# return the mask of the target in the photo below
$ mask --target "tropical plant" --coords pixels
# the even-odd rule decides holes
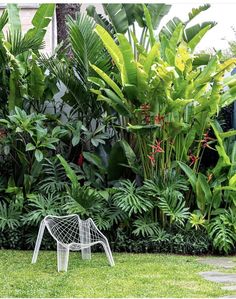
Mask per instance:
[[[101,229],[108,229],[112,227],[112,225],[117,224],[127,216],[113,201],[108,190],[99,191],[86,185],[82,186],[79,182],[80,178],[62,156],[58,155],[58,157],[65,170],[66,174],[70,181],[71,185],[67,187],[67,201],[63,207],[63,209],[68,213],[79,213],[83,217],[92,217],[97,225]]]
[[[133,225],[135,229],[131,232],[135,235],[144,237],[158,235],[160,230],[158,223],[154,222],[152,222],[152,218],[151,215],[147,214],[143,215],[145,216],[141,216],[136,219],[133,224]]]
[[[176,171],[177,170],[173,168],[165,172],[165,177],[157,176],[152,180],[145,180],[142,189],[144,196],[151,198],[155,209],[153,209],[153,221],[162,223],[162,225],[176,223],[183,224],[189,215],[189,210],[184,199],[184,192],[188,190],[187,182],[183,176],[179,175]]]
[[[64,169],[56,157],[53,157],[49,158],[45,158],[43,165],[42,171],[44,177],[41,179],[39,189],[44,193],[52,193],[65,191],[66,185],[66,177]]]
[[[56,147],[59,143],[61,135],[65,134],[65,130],[58,127],[51,128],[47,126],[47,117],[42,114],[33,113],[29,114],[17,107],[16,106],[14,113],[5,119],[1,119],[0,122],[5,133],[3,137],[0,141],[2,148],[1,154],[11,157],[11,165],[12,172],[11,174],[17,186],[24,186],[25,190],[25,193],[30,193],[31,185],[39,178],[42,167],[41,161],[45,158],[50,156],[54,152],[56,151]]]
[[[228,253],[234,249],[235,249],[236,235],[236,223],[235,210],[228,209],[230,210],[225,210],[220,213],[217,217],[213,218],[209,225],[209,235],[213,242],[214,247],[219,249],[220,252],[223,252]]]
[[[1,115],[6,115],[13,110],[17,106],[23,108],[26,99],[28,100],[27,105],[31,107],[32,101],[35,108],[43,105],[42,100],[51,99],[53,93],[48,90],[49,81],[47,80],[43,70],[38,66],[37,59],[40,50],[44,45],[43,40],[48,26],[54,13],[55,4],[42,4],[36,12],[32,20],[32,27],[24,34],[22,33],[19,9],[16,4],[8,4],[6,10],[4,10],[0,18],[0,29],[1,33],[0,40],[0,56],[2,77],[0,81],[1,89],[0,99],[1,103]],[[6,36],[2,31],[6,24],[8,24],[8,30]],[[57,90],[55,84],[54,92]]]
[[[141,214],[142,212],[146,212],[150,211],[153,207],[152,201],[144,197],[141,188],[136,186],[135,183],[128,180],[124,180],[126,181],[121,181],[119,186],[114,188],[116,191],[113,196],[113,199],[117,206],[121,208],[123,211],[127,212],[130,216],[133,214]]]
[[[20,221],[21,211],[14,203],[12,203],[8,205],[7,204],[6,202],[0,202],[0,229],[3,231],[7,229],[13,229],[19,226],[20,225]]]
[[[233,93],[233,82],[221,79],[224,72],[234,65],[235,60],[231,59],[221,65],[219,53],[201,62],[201,55],[193,55],[194,49],[204,35],[214,24],[205,24],[194,27],[198,32],[187,28],[188,23],[179,22],[173,26],[172,38],[167,42],[169,31],[162,30],[158,42],[154,37],[153,29],[150,19],[150,14],[147,8],[143,5],[144,15],[148,27],[149,39],[149,45],[146,50],[133,35],[138,55],[135,55],[133,47],[129,40],[121,33],[117,34],[118,45],[111,36],[101,25],[97,25],[95,30],[115,64],[119,72],[114,78],[110,78],[105,72],[96,65],[91,65],[100,78],[99,82],[90,77],[95,86],[99,85],[100,89],[94,91],[98,96],[98,100],[106,103],[120,115],[120,124],[124,130],[129,132],[130,140],[136,139],[138,156],[142,164],[144,178],[151,178],[160,169],[162,176],[167,168],[171,166],[172,161],[177,160],[187,161],[197,169],[201,159],[202,147],[209,146],[209,137],[205,135],[211,119],[221,107],[228,105],[234,100]],[[198,14],[207,7],[203,6],[189,15],[189,22]],[[231,88],[222,95],[218,94],[226,84]],[[206,89],[211,82],[212,88]],[[196,37],[192,36],[196,32]]]
[[[61,194],[55,193],[49,193],[46,195],[33,193],[28,195],[28,205],[27,207],[28,211],[22,216],[22,220],[24,224],[31,225],[38,225],[42,219],[48,215],[59,215],[63,214],[62,210],[62,206],[64,203],[64,198]]]

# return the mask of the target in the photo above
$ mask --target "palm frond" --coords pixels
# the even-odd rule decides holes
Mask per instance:
[[[7,23],[8,21],[8,14],[7,10],[3,10],[3,11],[0,18],[0,32],[1,32]]]
[[[10,50],[11,54],[15,55],[16,56],[27,51],[31,50],[36,51],[44,48],[44,44],[39,38],[35,37],[32,38],[28,37],[22,37],[22,35],[21,31],[15,31],[13,32],[8,32],[7,35],[7,40],[8,42],[11,46]]]
[[[68,28],[69,32],[69,39],[76,63],[75,68],[78,70],[79,74],[85,82],[88,76],[92,76],[94,73],[93,69],[90,67],[90,63],[95,65],[107,73],[109,69],[109,58],[99,37],[94,30],[96,23],[92,18],[85,14],[78,14],[76,21],[69,17],[67,23]]]

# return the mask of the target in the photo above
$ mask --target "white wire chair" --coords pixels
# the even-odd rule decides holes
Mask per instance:
[[[107,238],[102,234],[95,224],[91,218],[85,220],[81,220],[78,215],[74,214],[73,215],[63,216],[55,216],[49,215],[44,218],[41,222],[32,259],[32,263],[36,263],[39,251],[45,228],[46,226],[51,236],[57,241],[57,259],[58,271],[67,271],[68,266],[69,254],[69,250],[76,251],[81,250],[82,255],[82,259],[91,259],[91,246],[95,245],[100,243],[103,247],[105,251],[106,255],[111,266],[115,265],[110,248]]]

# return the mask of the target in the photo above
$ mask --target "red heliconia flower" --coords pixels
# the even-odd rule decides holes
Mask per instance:
[[[146,115],[145,116],[145,120],[146,124],[150,124],[150,116]]]
[[[7,135],[5,130],[4,129],[0,129],[0,138],[5,138]]]
[[[84,159],[83,155],[81,152],[77,160],[77,165],[79,165],[81,167],[83,165]]]
[[[150,160],[152,165],[156,164],[155,163],[155,158],[153,154],[147,156]]]
[[[198,159],[199,161],[199,157],[196,156],[192,154],[189,155],[190,160],[191,164],[190,162],[190,166],[194,165],[197,161]]]
[[[161,114],[159,114],[155,116],[154,119],[154,123],[157,124],[162,124],[160,123],[164,122],[164,118],[166,117],[159,115]]]
[[[206,148],[207,147],[211,149],[215,149],[211,147],[208,143],[209,141],[213,141],[216,139],[214,139],[210,137],[209,138],[208,132],[202,135],[205,137],[201,140],[199,141],[201,142],[203,147]]]
[[[142,104],[140,107],[142,111],[142,113],[147,115],[147,114],[150,109],[150,105],[148,104]]]
[[[151,145],[152,149],[154,149],[154,153],[163,153],[164,151],[161,146],[162,141],[157,141],[156,139],[155,145]]]

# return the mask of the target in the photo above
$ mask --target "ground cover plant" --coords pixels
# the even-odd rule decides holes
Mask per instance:
[[[1,297],[23,297],[27,298],[38,297],[88,297],[92,298],[103,297],[108,298],[125,297],[172,297],[179,298],[192,297],[190,298],[222,297],[228,294],[227,291],[221,290],[219,284],[204,280],[197,272],[208,271],[214,267],[212,267],[200,264],[195,257],[187,256],[178,256],[158,254],[113,254],[117,265],[111,268],[107,264],[105,254],[94,253],[91,261],[80,260],[79,253],[74,253],[70,254],[69,271],[66,273],[56,271],[56,256],[55,252],[45,251],[41,251],[36,265],[30,265],[31,255],[31,251],[19,251],[5,250],[1,252],[0,265],[2,269],[8,269],[8,271],[1,271],[0,276],[1,287],[0,294]]]
[[[2,63],[0,135],[0,222],[1,248],[32,248],[40,221],[48,214],[59,215],[77,213],[83,218],[92,217],[99,228],[103,230],[111,242],[114,250],[120,251],[194,253],[199,254],[208,252],[235,253],[236,233],[235,201],[236,183],[236,155],[235,130],[223,131],[224,126],[217,117],[221,109],[233,103],[236,93],[236,76],[225,76],[236,64],[236,58],[225,60],[220,51],[213,54],[196,53],[195,48],[208,31],[217,24],[211,21],[191,26],[192,20],[203,11],[210,9],[208,4],[192,10],[186,23],[175,17],[157,32],[160,21],[170,10],[170,5],[160,4],[103,4],[106,17],[97,13],[94,7],[90,6],[85,14],[78,13],[75,19],[67,18],[68,41],[59,45],[51,57],[40,54],[46,28],[54,12],[54,4],[45,4],[40,6],[32,22],[32,29],[24,35],[20,32],[19,7],[9,4],[0,19],[0,26],[9,25],[9,34],[0,36],[0,47]],[[57,102],[54,97],[59,89],[65,89],[64,95]],[[215,158],[209,164],[204,163],[214,153]],[[53,247],[52,243],[45,241],[45,248]],[[39,19],[44,19],[43,26]]]

